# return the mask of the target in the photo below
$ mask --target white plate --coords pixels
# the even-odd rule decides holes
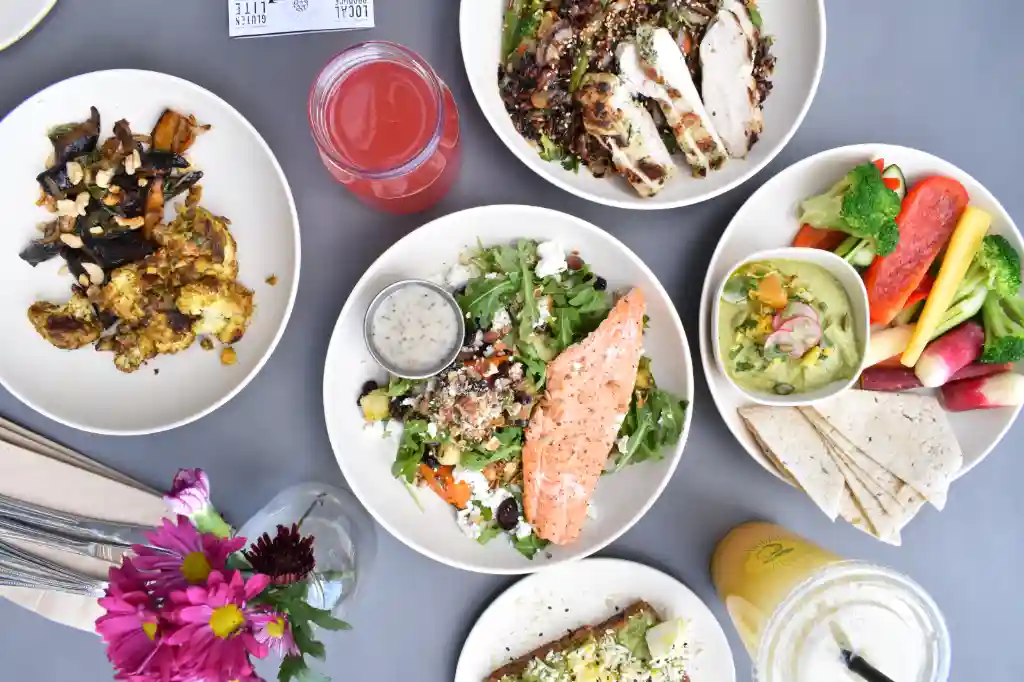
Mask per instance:
[[[935,174],[947,175],[960,181],[968,191],[971,203],[994,215],[991,233],[1004,235],[1019,251],[1024,252],[1024,242],[1009,215],[994,197],[974,178],[948,162],[918,150],[891,145],[865,144],[828,150],[805,159],[782,171],[756,191],[736,214],[725,231],[711,260],[702,295],[700,311],[700,338],[701,358],[713,398],[728,427],[750,455],[780,480],[785,480],[763,454],[737,413],[737,409],[752,402],[740,393],[717,367],[714,357],[712,335],[715,293],[732,265],[755,251],[789,245],[798,230],[797,215],[799,201],[826,190],[854,166],[876,158],[901,167],[910,186],[923,177]],[[996,445],[1007,432],[1020,411],[1021,407],[948,414],[964,455],[964,465],[958,475],[963,475],[979,463]]]
[[[15,43],[35,28],[49,13],[56,4],[56,0],[6,0],[0,4],[0,52]]]
[[[90,73],[55,84],[30,98],[0,122],[0,148],[4,149],[4,182],[0,184],[0,204],[5,208],[4,229],[0,231],[0,326],[4,331],[4,350],[0,355],[0,383],[30,407],[55,420],[82,430],[111,435],[137,435],[171,429],[202,417],[228,401],[254,377],[275,348],[289,318],[298,284],[300,254],[298,219],[289,187],[277,160],[258,132],[225,101],[194,84],[168,75],[142,71],[122,70]],[[230,367],[220,365],[219,352],[205,352],[197,345],[178,355],[158,357],[130,376],[116,370],[111,354],[85,349],[61,352],[38,335],[26,317],[27,307],[40,298],[60,302],[68,299],[71,277],[58,275],[59,258],[32,268],[17,255],[37,233],[36,224],[50,220],[50,214],[34,205],[40,191],[35,179],[52,149],[46,135],[49,126],[88,118],[90,104],[99,108],[104,140],[116,120],[126,118],[136,131],[148,133],[166,107],[194,114],[213,129],[198,139],[188,156],[205,172],[203,205],[232,221],[232,234],[237,240],[241,282],[255,291],[256,310],[245,338],[236,345],[238,363]],[[273,273],[279,280],[274,288],[263,281]]]
[[[608,545],[634,525],[657,499],[675,470],[689,431],[693,392],[692,367],[685,331],[670,298],[652,272],[626,246],[598,228],[575,217],[547,209],[524,206],[489,206],[459,212],[431,222],[403,238],[371,265],[352,291],[335,326],[325,363],[324,398],[326,424],[336,459],[352,490],[382,526],[412,549],[443,563],[466,570],[504,574],[523,573],[587,556]],[[390,283],[410,277],[429,278],[447,271],[467,249],[475,248],[478,238],[486,245],[509,243],[519,238],[555,239],[567,249],[576,249],[595,272],[608,280],[610,291],[640,286],[646,294],[650,324],[643,343],[659,386],[690,401],[680,442],[662,461],[637,464],[600,481],[593,500],[597,518],[588,520],[578,541],[566,547],[550,546],[529,561],[500,536],[484,546],[465,536],[456,524],[454,510],[426,488],[415,490],[422,511],[403,483],[393,478],[390,472],[398,442],[366,427],[356,403],[363,383],[369,379],[383,379],[386,373],[375,364],[363,340],[363,315],[373,296]]]
[[[536,151],[515,129],[501,99],[497,80],[503,16],[508,0],[462,0],[460,15],[460,36],[464,65],[474,94],[487,120],[506,146],[528,167],[556,186],[591,201],[627,209],[666,209],[698,203],[719,195],[743,183],[771,161],[788,142],[802,122],[816,92],[824,61],[826,34],[824,0],[759,0],[758,7],[763,18],[765,31],[777,39],[771,51],[778,58],[772,92],[765,104],[763,134],[746,159],[730,159],[723,168],[704,179],[690,178],[683,157],[676,155],[681,172],[654,198],[643,199],[624,181],[617,177],[595,178],[583,168],[578,175],[563,169],[557,164],[543,161]]]
[[[707,606],[687,587],[669,575],[644,565],[623,560],[595,558],[547,570],[521,580],[503,593],[485,610],[468,636],[458,661],[455,682],[480,682],[496,669],[548,642],[556,640],[573,628],[600,623],[639,599],[649,602],[664,619],[684,618],[691,621],[693,655],[689,668],[691,682],[735,682],[735,670],[731,650],[721,626]]]

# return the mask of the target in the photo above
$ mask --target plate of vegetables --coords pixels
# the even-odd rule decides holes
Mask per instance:
[[[701,353],[712,395],[729,428],[754,459],[781,478],[785,478],[763,451],[737,411],[751,404],[716,366],[712,332],[716,294],[732,265],[759,250],[786,246],[830,251],[860,271],[868,298],[871,328],[862,372],[852,390],[926,394],[939,399],[964,456],[957,477],[975,467],[1006,434],[1024,404],[1024,300],[1021,296],[1021,259],[1024,243],[1009,214],[980,183],[956,166],[922,151],[896,146],[872,144],[843,147],[823,152],[791,166],[761,187],[736,214],[723,236],[712,259],[701,302]]]

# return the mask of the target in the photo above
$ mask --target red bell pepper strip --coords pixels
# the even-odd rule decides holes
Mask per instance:
[[[969,200],[967,191],[956,179],[940,176],[932,176],[923,180],[913,187],[903,202],[901,210],[896,219],[900,234],[899,242],[895,250],[887,256],[876,258],[865,275],[865,284],[869,298],[871,323],[876,324],[889,324],[906,305],[909,298],[921,284],[937,256],[949,240]]]

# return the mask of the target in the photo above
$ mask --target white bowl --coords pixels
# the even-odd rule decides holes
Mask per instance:
[[[515,129],[500,97],[497,76],[500,52],[502,17],[509,0],[462,0],[460,15],[460,37],[464,64],[471,87],[485,117],[503,142],[526,166],[553,184],[580,197],[602,204],[629,209],[649,210],[673,208],[699,203],[733,189],[757,173],[779,153],[800,126],[814,97],[823,67],[826,39],[824,0],[759,0],[758,7],[764,22],[764,30],[776,39],[772,49],[778,64],[773,80],[773,89],[765,104],[763,134],[746,159],[730,159],[723,168],[704,179],[690,178],[681,155],[677,160],[681,172],[655,197],[643,199],[623,180],[617,177],[595,178],[583,167],[578,174],[563,169],[559,164],[542,161],[535,149]]]
[[[757,252],[731,267],[717,289],[712,322],[712,328],[715,359],[720,372],[725,375],[734,388],[758,404],[781,406],[794,406],[809,405],[835,396],[853,386],[864,368],[870,329],[867,292],[861,277],[853,266],[831,252],[815,249],[788,247]],[[796,261],[817,266],[831,273],[844,289],[850,301],[860,360],[855,370],[848,379],[835,381],[814,391],[784,396],[750,390],[738,384],[727,371],[719,341],[720,324],[719,315],[723,290],[731,274],[750,263],[781,260]]]
[[[299,222],[288,183],[273,153],[253,126],[225,101],[193,83],[164,74],[128,69],[85,74],[66,80],[35,94],[0,122],[0,148],[5,149],[4,182],[0,184],[0,203],[4,208],[4,229],[0,231],[0,327],[4,332],[4,348],[0,356],[0,383],[20,400],[45,416],[75,428],[105,435],[140,435],[179,427],[214,411],[244,388],[269,358],[285,329],[297,291],[300,262]],[[37,233],[35,226],[53,217],[35,204],[40,189],[35,179],[53,148],[45,135],[49,126],[87,118],[91,104],[99,108],[103,138],[109,136],[114,122],[125,117],[136,131],[148,132],[167,106],[188,113],[213,126],[189,151],[190,159],[204,171],[202,205],[232,221],[232,233],[238,245],[239,281],[255,291],[255,312],[245,338],[236,345],[237,365],[221,366],[217,352],[204,352],[198,344],[177,355],[159,356],[131,375],[121,374],[112,363],[112,354],[85,349],[62,351],[45,342],[28,321],[26,311],[35,300],[66,301],[70,295],[71,277],[58,274],[59,258],[32,268],[17,255]],[[271,274],[278,278],[276,287],[264,283]]]
[[[723,234],[708,267],[700,305],[700,343],[701,359],[712,397],[728,428],[746,452],[767,470],[781,480],[785,480],[763,453],[736,410],[753,402],[736,389],[716,363],[712,335],[715,299],[720,281],[731,272],[731,265],[756,251],[790,244],[799,228],[797,214],[800,201],[825,191],[854,166],[879,158],[900,165],[910,186],[929,175],[947,175],[961,182],[970,194],[970,203],[992,214],[994,218],[990,233],[1005,236],[1018,251],[1024,253],[1024,242],[1011,217],[994,196],[976,179],[951,163],[919,150],[887,144],[862,144],[827,150],[802,160],[777,174],[756,191],[738,211]],[[1022,408],[1017,407],[947,414],[964,456],[964,464],[957,476],[962,476],[983,460],[1007,433]],[[1024,363],[1020,363],[1017,371],[1024,371]]]
[[[326,424],[336,459],[352,491],[387,531],[411,548],[438,561],[465,570],[501,574],[525,573],[594,554],[630,529],[656,501],[676,469],[689,431],[693,394],[692,366],[686,335],[671,299],[654,275],[635,254],[609,234],[578,218],[551,210],[526,206],[490,206],[467,210],[435,220],[404,237],[374,262],[355,286],[336,322],[326,360],[323,391]],[[476,247],[478,238],[484,245],[505,244],[521,238],[557,241],[568,250],[576,249],[594,271],[608,280],[609,291],[640,286],[646,295],[650,324],[644,339],[645,352],[652,360],[657,385],[689,401],[680,442],[659,461],[634,464],[615,474],[602,477],[592,501],[597,517],[588,519],[577,542],[564,547],[550,546],[529,561],[500,536],[483,546],[463,534],[456,523],[454,510],[428,489],[415,490],[415,498],[390,472],[397,448],[396,438],[382,438],[379,428],[368,430],[356,402],[362,385],[369,379],[382,380],[385,374],[373,360],[364,342],[362,326],[364,312],[378,291],[390,283],[407,278],[433,279],[453,266],[464,251]]]

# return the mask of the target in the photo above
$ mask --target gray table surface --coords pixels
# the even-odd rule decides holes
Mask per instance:
[[[116,68],[154,69],[192,80],[225,98],[262,131],[291,181],[301,220],[304,259],[298,299],[287,333],[272,359],[244,392],[213,415],[173,432],[142,438],[115,439],[79,433],[48,421],[0,390],[1,413],[160,488],[180,466],[204,466],[214,481],[216,501],[228,517],[241,523],[284,486],[310,479],[344,485],[327,440],[321,403],[321,377],[330,331],[350,289],[364,269],[394,241],[429,219],[464,208],[492,203],[525,203],[566,211],[598,224],[624,241],[652,266],[679,308],[692,344],[696,347],[698,302],[703,276],[719,235],[734,212],[759,185],[786,166],[822,149],[859,142],[891,142],[928,150],[966,169],[998,196],[1012,215],[1024,213],[1017,168],[1024,153],[1020,124],[1024,93],[1017,80],[1024,67],[1019,31],[1024,5],[1014,0],[968,3],[955,0],[860,0],[828,3],[828,51],[819,93],[801,129],[777,159],[747,184],[709,203],[673,211],[640,214],[605,208],[559,191],[522,166],[494,135],[475,105],[460,63],[456,0],[376,0],[377,28],[370,31],[229,41],[224,0],[62,0],[36,32],[0,55],[0,115],[50,83],[87,71]],[[1022,499],[1024,423],[1019,423],[986,462],[960,482],[941,516],[929,508],[908,528],[902,549],[889,548],[842,524],[830,525],[800,493],[776,481],[745,454],[724,427],[698,370],[693,427],[682,463],[664,495],[642,521],[602,555],[637,559],[672,573],[704,598],[727,628],[741,682],[750,680],[749,662],[711,585],[706,565],[715,542],[734,525],[754,517],[773,519],[845,556],[884,563],[912,575],[933,594],[947,615],[954,646],[953,678],[1007,682],[1020,679],[1019,614],[1024,609]],[[424,216],[390,218],[357,204],[325,174],[309,137],[305,109],[308,86],[320,67],[341,48],[368,37],[398,41],[425,55],[451,87],[461,108],[465,164],[460,181],[445,201]],[[459,572],[418,555],[378,528],[380,553],[349,614],[355,630],[326,636],[329,658],[324,671],[341,680],[451,680],[463,640],[482,609],[515,579]],[[52,623],[0,601],[0,680],[109,680],[112,673],[96,638]]]

